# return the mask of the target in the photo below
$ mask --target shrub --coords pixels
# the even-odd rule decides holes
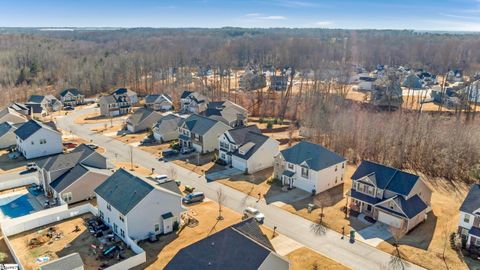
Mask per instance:
[[[267,129],[271,130],[273,128],[273,124],[270,120],[267,124]]]

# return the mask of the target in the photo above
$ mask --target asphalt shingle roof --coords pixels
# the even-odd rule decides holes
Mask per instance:
[[[61,270],[76,269],[84,266],[83,262],[80,255],[77,253],[73,253],[68,255],[40,266],[39,270]]]
[[[48,171],[54,171],[73,168],[74,167],[83,160],[95,152],[89,147],[83,144],[81,144],[75,148],[75,149],[68,153],[63,153],[41,159],[36,161],[37,166]]]
[[[0,124],[0,138],[6,134],[10,131],[14,129],[16,129],[16,127],[10,123],[9,122],[5,122]]]
[[[478,209],[480,208],[480,184],[474,184],[470,189],[460,208],[460,211],[472,214]]]
[[[250,131],[250,132],[247,133],[245,137],[244,144],[237,149],[233,154],[234,155],[246,160],[248,160],[253,154],[257,152],[260,148],[269,138],[269,137],[264,135],[260,133]],[[242,154],[241,155],[240,150],[242,150],[242,146],[249,144],[253,144],[253,145],[246,153]]]
[[[113,92],[112,91],[112,95],[133,95],[137,93],[129,89],[125,88],[119,88],[117,89]]]
[[[26,122],[22,125],[16,130],[15,129],[15,133],[20,139],[24,140],[28,138],[36,132],[41,129],[44,128],[55,131],[55,129],[48,125],[37,121],[35,120],[28,120],[30,121]]]
[[[357,180],[366,176],[374,174],[376,177],[370,177],[371,181],[373,178],[376,182],[375,185],[381,189],[389,190],[402,195],[407,196],[410,192],[419,179],[418,175],[411,174],[392,167],[370,161],[363,160],[357,169],[352,176],[352,180]]]
[[[131,174],[123,169],[119,169],[99,186],[95,190],[96,193],[114,208],[124,215],[126,215],[146,196],[155,188],[148,183],[136,176]]]
[[[64,96],[69,92],[73,95],[76,96],[81,95],[81,91],[80,93],[79,89],[75,88],[68,88],[70,89],[66,89],[61,92],[60,95],[61,96],[63,97]]]
[[[306,162],[309,168],[314,170],[319,171],[334,165],[345,161],[345,158],[337,154],[318,144],[315,144],[307,141],[303,141],[287,149],[281,151],[282,156],[287,162],[300,165],[301,163]]]
[[[207,270],[222,270],[224,269],[235,270],[258,269],[266,259],[272,252],[269,248],[258,242],[256,233],[251,232],[249,228],[245,228],[251,220],[247,220],[235,225],[224,229],[184,248],[179,251],[164,269]],[[283,270],[288,269],[288,262],[285,262],[284,267],[276,270]],[[263,242],[269,240],[261,240]]]
[[[159,113],[148,108],[139,108],[131,115],[129,117],[127,121],[130,124],[135,126],[140,124],[147,118],[152,115],[156,115],[158,119],[159,118],[163,116]]]
[[[248,126],[243,126],[235,128],[228,130],[228,132],[232,138],[233,140],[232,144],[233,143],[240,145],[241,145],[247,142],[247,134],[250,132],[261,133],[260,129],[255,125],[250,125]]]
[[[193,93],[190,91],[184,91],[181,96],[180,98],[182,99],[186,98],[191,94]]]
[[[201,114],[208,117],[218,117],[224,120],[223,121],[229,123],[239,119],[239,116],[246,118],[247,110],[237,104],[227,100],[227,101],[208,102],[207,109]]]
[[[227,127],[229,127],[227,125],[219,121],[203,116],[196,114],[192,114],[187,119],[186,118],[184,123],[188,129],[189,130],[194,133],[201,135],[203,135],[209,131],[212,127],[218,123]]]
[[[31,95],[28,100],[28,103],[42,103],[45,98],[45,96],[41,95]]]
[[[58,192],[62,191],[88,172],[88,169],[79,164],[77,164],[77,165],[67,172],[52,182],[51,181],[50,186]]]
[[[162,117],[155,123],[154,128],[158,128],[161,134],[162,133],[173,131],[177,129],[183,123],[184,119],[184,118],[174,114],[169,114]]]

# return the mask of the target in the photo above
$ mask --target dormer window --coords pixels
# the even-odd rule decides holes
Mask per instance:
[[[464,217],[464,222],[466,223],[470,223],[470,215],[469,214],[465,214]]]

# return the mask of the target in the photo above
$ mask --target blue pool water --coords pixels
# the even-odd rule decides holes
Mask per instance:
[[[0,210],[5,218],[15,218],[27,215],[35,209],[33,207],[28,200],[28,194],[24,194],[7,203],[0,206]]]
[[[32,186],[27,188],[29,189],[28,190],[33,196],[37,196],[43,193],[43,192],[37,189],[36,187]]]

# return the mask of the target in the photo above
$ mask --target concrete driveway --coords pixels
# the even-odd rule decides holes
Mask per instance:
[[[387,225],[380,222],[377,222],[368,227],[361,230],[356,233],[356,239],[357,239],[374,247],[376,247],[382,242],[391,238],[392,236],[391,231],[390,233],[389,228]]]
[[[209,173],[205,175],[207,182],[209,182],[220,179],[228,178],[234,176],[243,174],[244,172],[238,169],[234,168],[227,168],[227,169],[210,173]]]
[[[298,201],[305,199],[311,196],[311,193],[305,191],[297,188],[288,191],[275,194],[268,196],[270,195],[265,196],[266,203],[268,204],[276,202],[281,202],[287,204],[291,204]]]

